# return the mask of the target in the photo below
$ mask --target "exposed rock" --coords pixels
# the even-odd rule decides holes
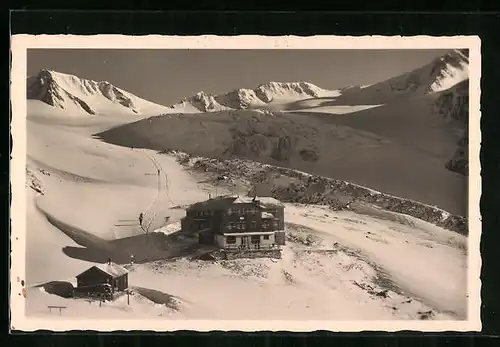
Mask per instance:
[[[269,195],[284,202],[293,203],[326,205],[335,210],[350,209],[351,204],[355,202],[369,204],[384,210],[408,215],[431,223],[438,226],[466,235],[468,234],[468,226],[466,217],[450,214],[438,208],[415,201],[389,195],[347,182],[324,177],[311,175],[287,168],[271,166],[240,159],[223,160],[200,158],[186,160],[186,155],[179,152],[172,152],[185,166],[205,173],[212,177],[215,183],[219,174],[228,175],[233,185],[249,186],[249,195],[257,191],[257,195]]]

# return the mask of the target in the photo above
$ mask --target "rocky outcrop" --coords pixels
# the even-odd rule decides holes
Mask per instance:
[[[271,159],[272,158],[280,162],[285,162],[289,160],[291,156],[292,152],[292,141],[290,137],[288,136],[283,136],[285,137],[280,137],[278,138],[275,146],[271,155]]]
[[[469,167],[468,158],[468,131],[466,130],[464,134],[458,143],[457,142],[458,147],[455,153],[451,159],[446,163],[446,168],[451,171],[456,172],[464,176],[468,176]]]
[[[457,142],[457,149],[451,158],[447,161],[445,165],[448,170],[456,172],[465,176],[468,176],[468,129],[469,107],[469,95],[468,91],[469,85],[468,79],[458,84],[452,88],[442,93],[437,99],[434,106],[437,114],[446,120],[457,125],[456,126],[463,132],[461,139]]]
[[[37,176],[33,170],[29,168],[26,168],[26,186],[31,188],[32,189],[36,192],[42,195],[44,194],[44,189],[41,181]],[[42,171],[41,170],[42,174],[47,174],[48,176],[48,173],[43,173],[46,171]]]
[[[241,185],[250,187],[251,192],[257,191],[259,195],[269,195],[283,202],[309,204],[327,205],[334,210],[350,209],[352,204],[356,203],[369,204],[381,209],[414,217],[441,227],[468,236],[468,223],[465,217],[451,214],[434,206],[427,205],[416,201],[393,196],[372,190],[368,188],[347,182],[324,177],[311,175],[291,169],[267,165],[240,159],[223,160],[200,158],[193,159],[187,154],[175,151],[170,153],[177,157],[178,161],[189,168],[199,171],[209,175],[213,174],[215,183],[217,175],[228,175],[227,184]]]
[[[469,95],[468,91],[469,85],[469,81],[465,80],[454,87],[441,93],[435,103],[436,112],[445,119],[463,122],[464,127],[468,123],[469,99]]]

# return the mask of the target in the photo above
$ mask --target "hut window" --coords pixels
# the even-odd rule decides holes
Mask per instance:
[[[226,243],[229,244],[235,244],[236,242],[236,237],[234,236],[227,236],[226,239]]]
[[[253,244],[257,244],[260,243],[260,235],[252,235],[251,237],[251,241]]]
[[[241,210],[237,208],[231,208],[228,210],[228,214],[231,215],[239,215],[241,214]]]
[[[263,238],[265,240],[269,240],[269,235],[264,235]]]

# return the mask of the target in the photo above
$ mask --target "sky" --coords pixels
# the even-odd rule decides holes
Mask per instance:
[[[242,50],[212,50],[204,49],[184,50],[132,49],[128,50],[118,49],[29,49],[27,55],[27,76],[35,75],[43,68],[98,81],[105,81],[145,99],[164,105],[171,105],[200,91],[217,94],[231,91],[238,88],[254,88],[261,84],[272,81],[279,82],[289,82],[306,81],[326,89],[334,89],[354,85],[372,84],[414,69],[424,65],[448,51],[444,50]]]

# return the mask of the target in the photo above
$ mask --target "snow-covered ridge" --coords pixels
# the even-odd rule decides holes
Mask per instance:
[[[230,92],[216,95],[206,93],[202,91],[190,97],[184,98],[180,103],[170,106],[171,110],[189,113],[196,112],[210,112],[234,109],[258,108],[273,102],[288,101],[293,101],[310,98],[327,97],[334,97],[340,95],[340,91],[323,89],[311,83],[305,82],[267,82],[269,83],[259,85],[254,89],[248,89],[242,88],[234,90]]]
[[[166,108],[138,97],[113,85],[106,81],[95,81],[68,74],[43,69],[35,76],[27,78],[27,99],[33,99],[40,100],[48,104],[57,108],[85,114],[96,115],[110,113],[129,113],[133,114],[162,112]]]
[[[453,50],[446,54],[433,60],[430,63],[406,73],[376,84],[364,88],[365,91],[370,90],[380,92],[387,91],[397,95],[410,92],[422,94],[426,94],[444,91],[468,79],[469,73],[469,60],[467,51]]]
[[[187,113],[214,112],[226,110],[255,109],[264,109],[269,105],[285,104],[314,99],[331,99],[323,101],[328,102],[335,101],[336,105],[373,104],[385,104],[404,95],[418,95],[438,93],[449,89],[467,80],[469,75],[469,59],[467,50],[452,50],[446,54],[431,61],[427,64],[408,72],[374,84],[362,85],[353,85],[338,89],[332,90],[323,89],[309,82],[270,82],[260,85],[253,89],[240,88],[227,93],[217,94],[211,94],[202,91],[190,97],[185,98],[177,104],[170,106],[169,113]]]

